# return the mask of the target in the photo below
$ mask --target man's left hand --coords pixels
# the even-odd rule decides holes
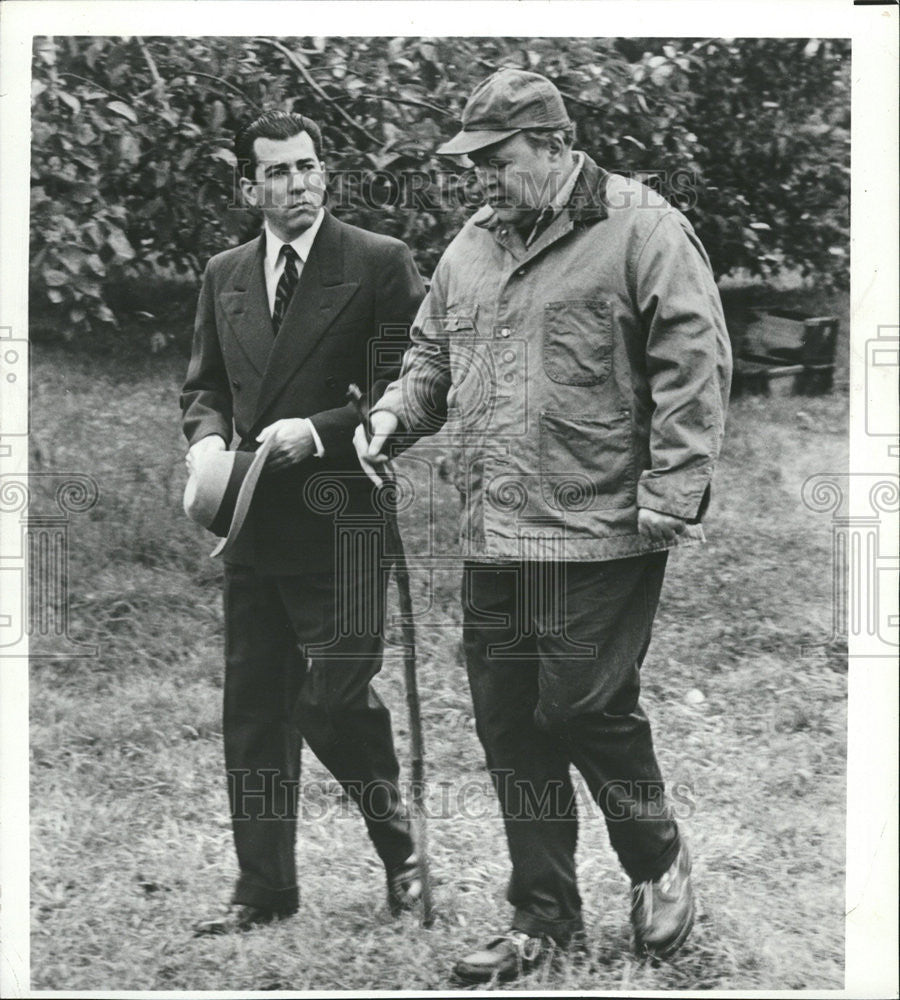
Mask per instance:
[[[257,437],[257,441],[261,443],[269,438],[273,438],[270,452],[266,460],[265,469],[272,471],[277,471],[298,463],[315,454],[316,448],[307,418],[287,418],[278,420],[264,428]]]
[[[641,507],[638,512],[638,530],[640,534],[657,542],[670,542],[685,531],[687,525],[684,519]]]

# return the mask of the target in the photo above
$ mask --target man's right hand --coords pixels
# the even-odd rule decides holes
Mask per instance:
[[[397,416],[386,410],[371,414],[369,418],[371,439],[367,441],[365,431],[361,424],[357,426],[353,439],[360,465],[370,479],[377,485],[381,485],[382,481],[375,467],[389,462],[389,458],[383,451],[388,440],[395,432],[399,424]]]
[[[216,451],[223,451],[227,449],[227,445],[224,439],[217,434],[210,434],[194,443],[189,449],[185,458],[186,463],[189,471],[193,471],[197,461],[203,458],[204,455]]]

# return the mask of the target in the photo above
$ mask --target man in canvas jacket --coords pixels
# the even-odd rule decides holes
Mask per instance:
[[[503,69],[476,88],[463,113],[463,130],[438,152],[469,155],[488,202],[465,225],[442,257],[418,314],[401,373],[372,410],[370,446],[357,434],[359,456],[373,471],[391,450],[446,424],[458,448],[457,483],[464,499],[462,514],[464,644],[478,730],[504,814],[513,870],[508,896],[515,910],[510,930],[456,964],[456,973],[468,982],[510,978],[581,937],[582,921],[574,858],[577,824],[569,766],[575,763],[605,815],[612,845],[632,882],[632,922],[637,949],[665,957],[679,947],[691,929],[693,906],[688,852],[667,806],[648,721],[639,704],[639,670],[646,652],[669,549],[701,540],[713,469],[721,445],[730,380],[730,351],[720,301],[706,254],[685,216],[643,185],[605,171],[570,145],[574,132],[557,88],[538,74]]]

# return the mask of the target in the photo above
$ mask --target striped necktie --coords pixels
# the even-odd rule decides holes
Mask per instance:
[[[299,258],[295,250],[288,244],[284,244],[281,250],[284,260],[284,269],[277,284],[273,314],[272,318],[273,332],[277,336],[292,296],[297,284],[299,277],[296,264]]]

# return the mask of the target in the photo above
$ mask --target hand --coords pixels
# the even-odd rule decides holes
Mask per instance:
[[[390,459],[383,450],[387,441],[396,430],[399,424],[398,417],[388,410],[374,412],[369,418],[371,433],[371,440],[367,442],[364,428],[361,424],[356,429],[353,440],[361,467],[376,485],[381,485],[382,480],[373,466],[386,464]]]
[[[287,418],[278,420],[264,428],[256,438],[259,443],[272,439],[271,449],[266,459],[265,468],[270,471],[278,471],[303,461],[315,453],[316,447],[307,418]]]
[[[638,512],[638,533],[656,542],[668,542],[673,540],[684,532],[687,526],[684,519],[645,508],[640,508]]]
[[[353,438],[353,443],[357,453],[357,457],[361,467],[367,476],[374,484],[378,486],[382,485],[382,480],[373,466],[368,459],[368,451],[369,445],[363,425],[359,423],[355,430]]]
[[[213,434],[203,437],[198,441],[191,445],[185,457],[185,461],[189,472],[193,472],[198,461],[208,454],[217,451],[224,451],[228,448],[225,440],[217,434]]]

